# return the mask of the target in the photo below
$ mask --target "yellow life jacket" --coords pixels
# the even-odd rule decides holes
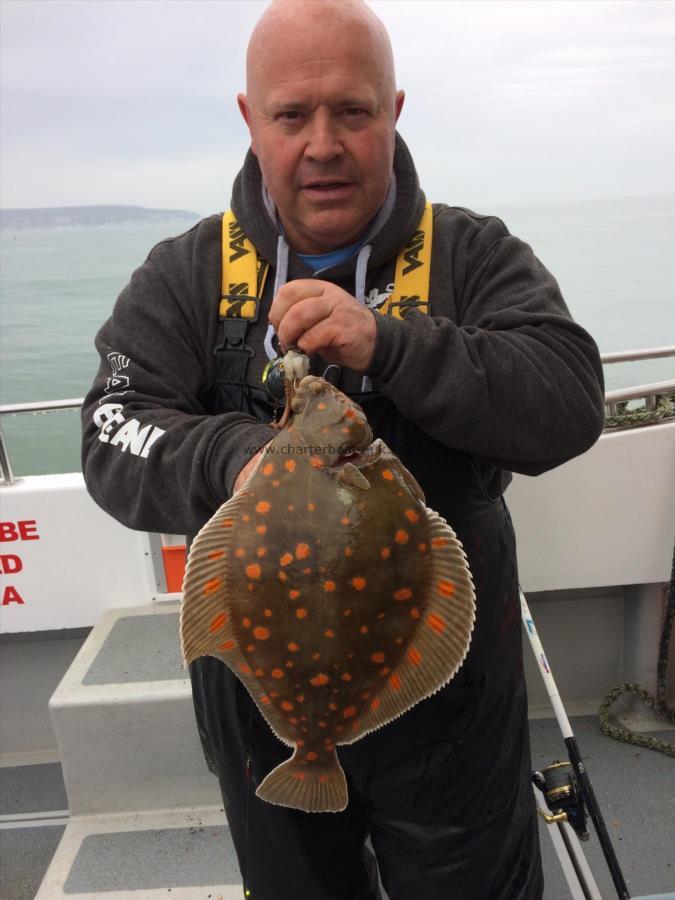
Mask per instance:
[[[260,303],[270,263],[259,260],[256,248],[246,236],[231,210],[224,214],[222,230],[222,277],[219,316],[221,321],[229,319],[243,319],[250,323],[258,322]],[[428,315],[431,253],[433,233],[433,215],[431,202],[427,202],[417,229],[409,241],[397,255],[393,292],[376,311],[402,320],[413,308]]]

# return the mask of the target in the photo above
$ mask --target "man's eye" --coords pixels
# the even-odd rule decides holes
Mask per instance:
[[[365,115],[367,114],[365,109],[355,107],[345,108],[344,113],[349,117],[353,117]]]
[[[279,118],[285,121],[293,121],[299,119],[301,114],[298,110],[290,110],[288,111],[284,111],[278,114],[278,118]]]

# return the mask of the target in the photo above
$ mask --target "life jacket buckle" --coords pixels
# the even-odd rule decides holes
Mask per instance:
[[[215,346],[213,352],[215,355],[222,351],[236,351],[248,353],[249,358],[254,355],[254,351],[246,343],[247,332],[249,324],[249,320],[244,318],[221,318],[223,329],[223,342]]]

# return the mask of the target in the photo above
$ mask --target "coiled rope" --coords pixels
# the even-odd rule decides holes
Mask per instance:
[[[624,727],[610,724],[609,711],[616,700],[625,693],[633,693],[640,697],[647,707],[656,709],[671,724],[675,725],[675,710],[667,704],[667,675],[669,648],[675,619],[675,547],[674,550],[669,591],[660,641],[657,668],[657,693],[656,698],[639,685],[632,683],[620,684],[608,693],[599,709],[599,720],[602,731],[607,735],[619,741],[634,744],[675,757],[675,744],[632,731]]]
[[[655,408],[649,409],[646,404],[642,407],[634,410],[627,410],[629,401],[624,401],[617,404],[617,410],[616,414],[605,416],[604,430],[609,430],[648,425],[675,416],[675,394],[662,394],[658,396]]]

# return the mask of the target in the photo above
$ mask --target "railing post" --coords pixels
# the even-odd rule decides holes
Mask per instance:
[[[10,486],[17,483],[21,480],[14,476],[9,455],[5,443],[1,426],[0,429],[0,485]]]

